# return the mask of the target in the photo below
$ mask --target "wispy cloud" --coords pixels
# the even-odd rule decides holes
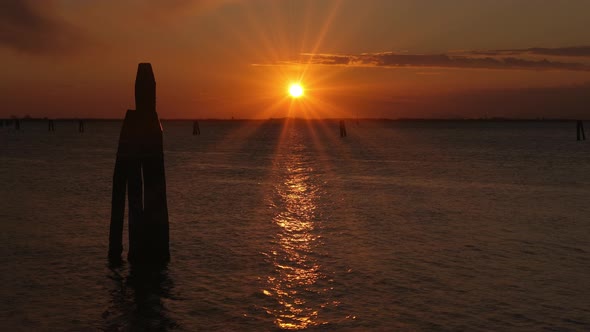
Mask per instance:
[[[80,35],[76,28],[67,22],[59,18],[56,12],[55,8],[57,4],[55,0],[45,0],[41,1],[33,0],[2,0],[0,7],[0,46],[23,52],[32,54],[49,53],[59,53],[73,49],[78,46],[81,41]]]
[[[578,47],[556,48],[533,48],[518,50],[464,51],[458,52],[457,51],[438,54],[415,54],[396,52],[387,52],[352,54],[319,54],[303,53],[298,60],[283,61],[273,65],[297,64],[320,65],[333,65],[355,67],[374,67],[397,68],[411,67],[492,69],[549,70],[590,71],[590,47],[582,46]],[[583,57],[587,57],[586,62],[581,61]],[[573,58],[564,60],[563,56]]]
[[[549,56],[572,57],[590,57],[590,46],[570,46],[572,47],[550,48],[539,48],[539,47],[523,49],[510,49],[502,50],[480,51],[472,52],[475,54],[488,55],[492,56],[511,55],[536,55]]]

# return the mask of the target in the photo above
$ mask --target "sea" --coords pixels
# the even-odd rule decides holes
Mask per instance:
[[[347,137],[340,137],[338,120],[271,119],[267,120],[199,121],[201,135],[192,135],[193,121],[162,121],[170,230],[171,262],[156,269],[142,269],[125,262],[113,264],[107,260],[113,171],[122,121],[85,121],[84,133],[78,132],[78,121],[55,121],[55,132],[49,132],[45,121],[21,121],[21,128],[0,127],[0,326],[3,331],[574,331],[590,331],[590,141],[577,141],[575,121],[346,121]]]

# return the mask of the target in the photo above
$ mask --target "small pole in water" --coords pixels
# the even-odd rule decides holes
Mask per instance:
[[[50,132],[54,132],[55,130],[54,125],[54,121],[50,119],[48,121],[48,131]]]
[[[20,130],[20,121],[19,119],[15,119],[15,128],[16,130]]]
[[[200,135],[200,132],[199,123],[196,119],[193,124],[193,135]]]
[[[577,121],[577,139],[578,141],[582,140],[586,140],[583,124],[583,121]]]
[[[85,129],[84,126],[84,122],[83,120],[79,120],[79,132],[82,133],[83,133]]]
[[[347,135],[345,123],[343,120],[340,120],[340,137],[346,137]]]

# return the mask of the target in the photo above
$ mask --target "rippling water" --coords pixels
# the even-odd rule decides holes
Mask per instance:
[[[371,122],[348,123],[348,138],[339,138],[337,121],[201,121],[201,136],[192,136],[192,122],[163,122],[171,231],[171,262],[165,267],[147,269],[106,263],[110,214],[111,184],[120,122],[86,122],[86,133],[77,133],[77,122],[55,122],[56,133],[49,133],[43,122],[22,122],[21,131],[0,127],[0,234],[2,245],[0,326],[9,331],[148,330],[229,331],[316,330],[590,330],[590,224],[590,144],[575,141],[575,124],[566,122]]]

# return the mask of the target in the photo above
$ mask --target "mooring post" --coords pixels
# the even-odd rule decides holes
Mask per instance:
[[[83,120],[79,120],[79,133],[83,133],[84,131],[84,122]]]
[[[16,130],[20,130],[20,121],[19,119],[15,119],[15,128]]]
[[[169,228],[163,150],[162,129],[156,111],[156,84],[151,65],[147,63],[139,63],[135,85],[135,92],[136,110],[128,110],[121,130],[113,179],[111,222],[109,242],[109,257],[113,259],[120,258],[122,251],[122,238],[125,202],[125,187],[127,187],[127,193],[129,208],[129,245],[128,258],[129,262],[146,263],[159,263],[169,260]]]
[[[583,125],[583,121],[577,121],[577,139],[578,141],[582,140],[586,140],[585,133]]]
[[[340,120],[340,137],[345,137],[347,136],[345,122],[342,120]]]
[[[109,258],[116,260],[121,258],[123,247],[122,241],[125,209],[125,201],[127,181],[127,172],[125,162],[120,157],[118,151],[115,166],[113,180],[111,210],[111,217],[109,237]],[[121,145],[119,142],[119,151]]]
[[[196,119],[193,124],[193,135],[200,135],[200,132],[199,123]]]

